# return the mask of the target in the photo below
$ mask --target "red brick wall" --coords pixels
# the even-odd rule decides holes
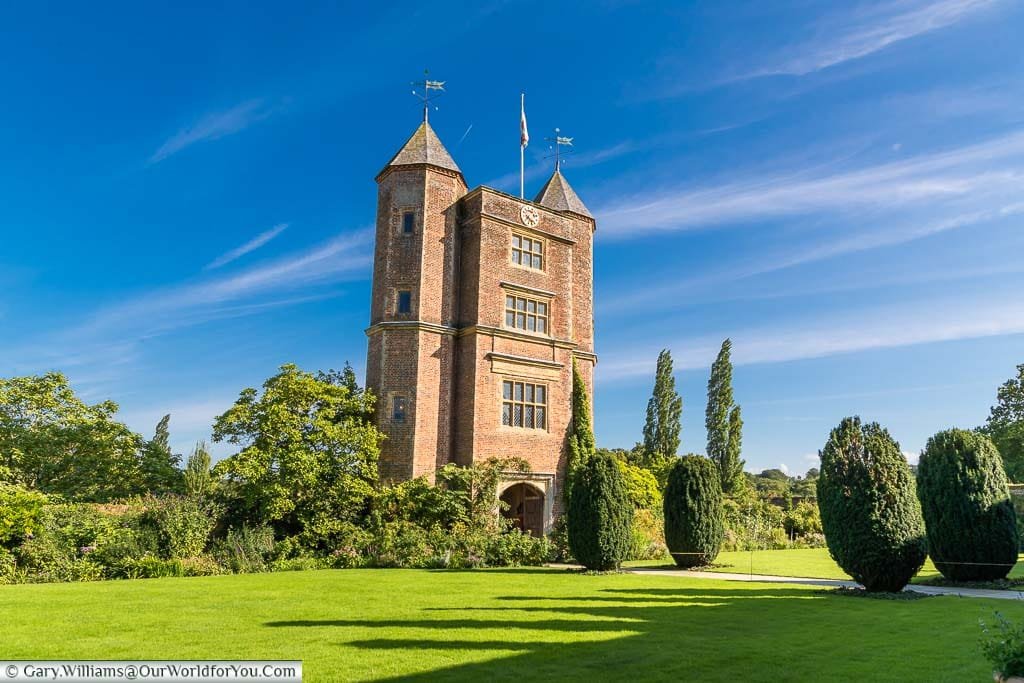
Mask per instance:
[[[457,440],[460,461],[465,460],[467,450],[476,462],[495,457],[519,456],[528,461],[535,472],[556,474],[556,489],[560,491],[564,477],[567,433],[571,423],[571,371],[574,345],[588,353],[593,351],[592,275],[590,271],[592,243],[592,223],[540,208],[541,222],[532,230],[521,224],[519,200],[484,188],[471,194],[463,203],[465,215],[462,240],[461,325],[477,329],[463,332],[457,340],[459,361]],[[506,427],[501,424],[501,382],[507,378],[529,379],[548,386],[548,428],[541,430]],[[552,298],[537,294],[538,299],[550,301],[549,335],[540,335],[504,329],[505,293],[522,293],[503,288],[502,282],[552,293]],[[543,240],[545,261],[540,272],[511,263],[511,240],[513,232]],[[511,375],[492,372],[491,352],[555,363],[561,367],[503,366]],[[588,359],[579,365],[592,392],[592,363]],[[470,362],[475,366],[474,374],[463,370]]]
[[[483,187],[467,195],[461,177],[428,167],[404,167],[385,174],[380,181],[367,383],[382,399],[378,422],[388,438],[383,447],[381,473],[385,479],[402,479],[429,473],[449,462],[467,464],[495,457],[522,456],[535,472],[556,474],[555,510],[558,514],[566,461],[566,441],[571,422],[572,364],[574,354],[591,394],[593,387],[593,341],[592,220],[537,207],[541,221],[532,229],[523,225],[519,214],[523,201]],[[548,387],[547,429],[514,428],[501,425],[502,381],[510,377],[543,383]],[[503,283],[543,291],[535,296],[550,303],[548,335],[504,329],[505,293],[524,294],[504,287]],[[539,271],[512,264],[511,239],[514,232],[544,240],[544,267]],[[396,320],[394,291],[403,288],[412,290],[412,313],[406,316],[410,325],[400,329],[385,325]],[[408,397],[407,420],[397,425],[391,420],[390,399],[397,393]],[[417,228],[413,236],[401,235],[401,212],[408,207],[417,212]],[[534,359],[535,364],[502,356]]]
[[[450,455],[453,359],[454,347],[452,335],[438,328],[452,325],[455,310],[457,261],[457,200],[466,192],[461,176],[425,166],[408,166],[391,169],[379,179],[377,222],[366,384],[378,397],[377,423],[387,437],[382,447],[380,470],[383,479],[402,480],[428,473],[447,463]],[[392,418],[392,399],[400,395],[407,398],[406,421],[397,424]],[[411,291],[411,311],[407,314],[396,313],[396,293],[400,290]],[[413,235],[402,234],[402,214],[411,209],[416,215]],[[408,323],[399,328],[393,323]]]

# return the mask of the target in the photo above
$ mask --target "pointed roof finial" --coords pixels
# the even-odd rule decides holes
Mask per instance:
[[[395,167],[421,165],[425,164],[455,172],[461,175],[461,171],[428,122],[424,120],[412,135],[391,159],[378,176]]]
[[[571,212],[593,219],[592,215],[569,184],[556,166],[555,170],[533,201],[553,210]]]
[[[422,81],[415,81],[411,84],[422,89],[418,92],[415,88],[411,93],[423,103],[423,121],[427,123],[429,115],[430,102],[438,97],[445,92],[445,81],[429,80],[429,70],[424,69],[424,77]],[[431,90],[438,91],[438,94],[431,94]]]

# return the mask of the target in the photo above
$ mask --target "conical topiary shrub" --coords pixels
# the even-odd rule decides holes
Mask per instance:
[[[711,460],[702,456],[688,455],[678,459],[669,472],[663,503],[665,536],[666,544],[677,565],[681,567],[690,567],[710,564],[718,555],[724,535],[722,492],[717,468]]]
[[[603,571],[615,569],[627,558],[630,549],[633,508],[618,464],[613,457],[605,454],[596,454],[575,468],[568,504],[568,538],[570,549],[576,560],[588,569]]]
[[[947,578],[958,581],[985,581],[1005,578],[1016,562],[1018,553],[1018,537],[1015,511],[1010,497],[1007,479],[999,452],[989,438],[978,433],[952,428],[937,434],[929,440],[919,462],[917,477],[917,489],[925,521],[930,555],[938,570]]]
[[[862,425],[859,417],[845,418],[831,433],[829,439],[821,453],[821,465],[817,491],[823,529],[830,553],[840,567],[870,591],[900,591],[920,569],[926,557],[926,541],[921,509],[914,490],[910,469],[899,447],[886,430],[876,423]]]

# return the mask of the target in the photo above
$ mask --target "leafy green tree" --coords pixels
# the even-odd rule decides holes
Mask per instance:
[[[215,482],[211,472],[211,457],[206,441],[199,441],[187,459],[183,474],[183,481],[184,491],[187,496],[194,499],[202,500],[210,496],[213,491]]]
[[[0,548],[17,546],[24,539],[32,536],[36,530],[39,518],[43,508],[48,502],[47,496],[19,485],[0,483]]]
[[[809,502],[799,502],[792,510],[786,511],[783,522],[784,529],[787,535],[792,538],[809,534],[822,534],[822,529],[820,513],[818,506]]]
[[[727,338],[722,344],[720,351],[712,366],[708,386],[708,401],[706,411],[707,455],[714,462],[718,469],[723,492],[728,495],[742,484],[744,462],[740,459],[742,424],[739,408],[734,402],[732,385],[731,340]]]
[[[718,555],[724,536],[723,499],[717,468],[708,458],[690,455],[679,458],[670,471],[664,497],[664,526],[666,544],[677,565],[681,567],[690,567],[710,564]]]
[[[672,357],[669,350],[665,349],[659,353],[657,362],[654,389],[648,403],[643,435],[642,466],[653,468],[677,455],[680,443],[682,399],[676,391]]]
[[[264,383],[262,393],[251,387],[242,391],[234,406],[215,420],[214,441],[224,441],[240,446],[240,451],[216,464],[215,475],[224,477],[252,521],[270,523],[282,534],[299,534],[309,547],[329,546],[336,533],[342,533],[367,513],[378,476],[377,465],[382,434],[370,423],[375,401],[369,391],[355,395],[339,373],[310,374],[289,363]]]
[[[637,466],[623,460],[618,460],[630,499],[637,509],[653,510],[661,506],[662,497],[658,480],[650,470]]]
[[[180,492],[182,488],[182,473],[179,468],[181,457],[173,454],[169,444],[169,424],[171,416],[168,414],[163,417],[156,426],[154,437],[145,444],[141,452],[140,466],[143,483],[147,491],[156,494],[175,492]]]
[[[981,431],[990,437],[998,449],[1004,463],[1005,470],[1011,481],[1019,482],[1024,481],[1024,363],[1017,366],[1018,375],[1004,383],[997,391],[997,404],[991,408],[990,415]]]
[[[1010,496],[1007,480],[999,454],[992,442],[982,434],[952,428],[937,434],[929,440],[919,462],[917,478],[917,489],[926,526],[930,556],[938,569],[947,578],[958,581],[985,581],[1005,578],[1017,561],[1018,541],[1015,512]]]
[[[102,502],[146,492],[146,486],[140,462],[144,439],[114,418],[119,407],[111,400],[89,406],[77,396],[62,373],[52,372],[44,375],[0,379],[0,470],[7,470],[8,480],[48,493],[55,493],[77,501]]]
[[[807,498],[812,498],[816,496],[816,487],[818,475],[818,468],[810,468],[802,478],[798,476],[791,479],[791,485],[790,490],[793,495],[799,496]]]
[[[631,547],[632,527],[634,507],[629,497],[618,463],[614,458],[603,454],[594,456],[573,471],[572,493],[568,502],[568,518],[567,522],[569,546],[573,556],[588,569],[602,571],[616,569],[628,556]]]
[[[926,557],[926,540],[921,508],[915,493],[911,472],[897,442],[877,423],[862,425],[860,417],[848,417],[833,430],[821,454],[821,470],[817,486],[818,499],[823,530],[830,553],[839,566],[871,592],[893,592],[901,590],[920,569]]]

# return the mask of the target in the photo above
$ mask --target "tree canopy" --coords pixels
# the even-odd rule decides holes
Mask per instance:
[[[998,449],[1004,463],[1005,470],[1011,481],[1018,482],[1024,481],[1024,364],[1017,365],[1017,376],[1006,381],[997,391],[997,404],[991,408],[990,415],[981,431],[991,438]]]
[[[142,455],[145,443],[142,437],[114,418],[119,406],[110,400],[91,405],[77,397],[63,373],[51,372],[44,375],[7,378],[0,378],[0,469],[9,480],[43,492],[60,494],[71,500],[101,502],[145,492],[147,488]]]
[[[214,471],[234,486],[243,506],[256,521],[271,523],[286,533],[307,533],[323,539],[366,513],[378,474],[377,466],[382,435],[372,423],[375,398],[354,386],[354,377],[347,372],[308,373],[289,363],[263,384],[262,392],[250,387],[242,391],[234,406],[215,420],[213,440],[239,445],[240,451],[217,464]]]
[[[174,454],[169,444],[170,436],[169,426],[171,418],[169,414],[163,417],[156,426],[154,437],[145,443],[141,455],[140,465],[142,472],[143,484],[147,491],[154,493],[180,492],[183,482],[180,467],[181,457]]]

